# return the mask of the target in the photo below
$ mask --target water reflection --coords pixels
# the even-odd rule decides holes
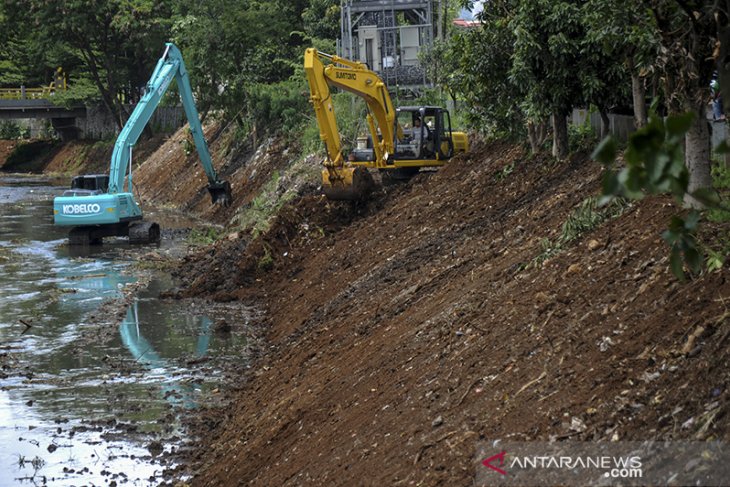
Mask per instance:
[[[143,364],[149,369],[169,370],[173,368],[167,359],[163,358],[155,349],[154,345],[145,338],[140,327],[139,304],[137,300],[128,308],[125,318],[120,325],[120,334],[122,342],[138,363]],[[161,391],[163,397],[173,405],[180,405],[186,408],[193,408],[197,406],[197,396],[200,390],[188,382],[183,384],[176,382],[163,385]],[[211,336],[212,321],[206,316],[198,316],[199,327],[195,347],[194,357],[198,359],[204,358],[208,354]]]
[[[0,469],[0,485],[25,485],[31,481],[51,485],[125,483],[136,485],[158,482],[163,467],[153,461],[147,447],[151,441],[162,440],[168,446],[182,436],[176,419],[179,407],[194,407],[216,384],[213,379],[220,376],[216,360],[239,360],[245,340],[235,335],[226,340],[211,333],[213,320],[187,303],[161,302],[159,292],[171,284],[165,275],[156,277],[147,291],[141,292],[120,321],[115,314],[99,312],[102,302],[122,296],[121,290],[137,279],[128,269],[134,251],[123,241],[106,243],[101,247],[91,247],[86,255],[73,255],[65,244],[65,231],[52,225],[52,197],[62,190],[37,180],[25,187],[20,180],[8,182],[0,177]],[[32,324],[26,331],[20,320]],[[215,316],[233,321],[238,317]],[[203,358],[216,359],[201,364]]]

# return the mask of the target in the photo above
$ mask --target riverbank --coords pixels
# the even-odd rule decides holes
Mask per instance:
[[[469,156],[460,156],[436,173],[423,173],[404,185],[386,190],[364,205],[333,203],[315,195],[285,205],[269,230],[247,244],[228,238],[185,260],[179,271],[185,295],[207,296],[225,302],[254,302],[266,308],[267,352],[234,399],[234,407],[217,413],[213,428],[192,462],[201,465],[191,485],[471,485],[480,465],[477,446],[496,439],[601,441],[663,439],[728,439],[730,432],[724,413],[730,377],[725,365],[730,358],[726,345],[730,288],[726,267],[680,284],[668,270],[668,250],[660,235],[677,207],[669,198],[654,198],[606,210],[592,207],[588,199],[599,191],[602,168],[581,153],[560,164],[547,157],[528,157],[520,147],[495,143],[477,145]],[[727,223],[706,225],[706,242],[727,238]],[[581,232],[565,237],[587,220],[592,222]]]
[[[729,315],[725,307],[730,291],[726,266],[681,284],[668,270],[668,250],[660,235],[678,206],[667,198],[649,198],[637,203],[597,208],[591,199],[599,192],[602,168],[582,153],[560,163],[546,156],[530,157],[522,148],[504,143],[477,143],[470,155],[459,156],[438,171],[423,172],[405,184],[386,187],[365,204],[328,202],[316,189],[316,158],[303,158],[280,141],[270,140],[256,150],[234,144],[214,128],[206,129],[220,174],[233,183],[235,202],[231,208],[211,207],[195,157],[184,153],[184,131],[167,140],[135,173],[143,202],[201,217],[200,223],[216,224],[207,244],[172,264],[181,283],[174,297],[202,299],[241,309],[253,306],[263,311],[256,327],[265,341],[250,370],[238,370],[222,398],[228,406],[203,410],[191,416],[191,428],[204,439],[183,451],[177,476],[192,485],[310,485],[471,484],[479,467],[478,445],[495,439],[612,441],[616,440],[729,439],[725,405],[730,390],[726,341]],[[727,223],[705,223],[702,240],[712,247],[730,240]]]

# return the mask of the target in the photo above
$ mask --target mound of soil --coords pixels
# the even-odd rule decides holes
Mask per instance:
[[[197,485],[471,485],[479,464],[475,455],[478,442],[508,437],[514,440],[629,440],[728,437],[727,407],[730,383],[727,300],[730,290],[727,269],[681,284],[667,270],[667,248],[659,236],[676,208],[671,200],[653,197],[633,205],[540,266],[534,264],[547,239],[555,240],[572,209],[600,188],[601,167],[581,154],[564,163],[527,156],[520,148],[498,143],[477,146],[469,156],[460,156],[436,173],[426,173],[362,206],[327,202],[320,198],[306,197],[285,208],[268,233],[248,244],[243,239],[229,238],[186,260],[180,270],[187,294],[212,296],[220,300],[255,300],[267,308],[269,350],[256,372],[247,378],[232,408],[217,412],[216,426],[192,460],[202,466],[193,482]]]
[[[187,127],[180,129],[146,159],[135,175],[135,179],[142,201],[158,206],[172,207],[187,213],[191,213],[208,221],[223,224],[229,221],[237,209],[247,205],[258,195],[262,186],[271,179],[273,173],[291,163],[286,149],[281,141],[271,140],[261,145],[257,151],[250,151],[245,144],[241,147],[231,147],[230,135],[214,123],[204,128],[214,166],[220,179],[228,181],[232,187],[233,200],[230,207],[213,205],[207,189],[208,181]]]
[[[114,141],[95,141],[79,140],[63,143],[53,140],[33,140],[31,141],[0,141],[0,166],[4,171],[77,175],[82,174],[108,173],[114,145]],[[134,157],[142,161],[155,151],[166,137],[165,135],[157,135],[141,140],[135,147]]]
[[[18,142],[15,140],[0,140],[0,169],[3,167],[8,157],[13,151]]]

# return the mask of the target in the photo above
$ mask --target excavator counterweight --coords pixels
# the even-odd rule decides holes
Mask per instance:
[[[166,48],[145,88],[145,92],[120,133],[115,143],[108,175],[87,175],[75,177],[72,182],[72,188],[54,199],[54,224],[61,226],[72,226],[69,236],[70,244],[87,244],[100,243],[105,236],[128,236],[130,243],[154,243],[160,240],[160,229],[157,223],[142,221],[142,211],[133,194],[132,165],[132,149],[172,81],[176,81],[184,109],[201,163],[208,179],[208,190],[214,204],[229,206],[232,200],[230,183],[219,179],[213,166],[208,147],[204,137],[188,76],[180,51],[173,43],[167,43]]]
[[[323,162],[322,185],[324,194],[331,200],[354,200],[366,198],[376,186],[368,168],[376,169],[400,176],[416,174],[421,167],[440,167],[456,153],[468,151],[467,134],[452,131],[448,111],[438,107],[426,106],[404,107],[397,108],[393,106],[390,95],[383,81],[364,64],[320,52],[312,48],[305,50],[304,68],[310,89],[310,100],[314,108],[320,132],[320,137],[326,148],[326,158]],[[354,150],[345,158],[338,128],[330,87],[348,91],[362,98],[367,105],[368,147]],[[401,120],[406,120],[407,128],[402,125]]]

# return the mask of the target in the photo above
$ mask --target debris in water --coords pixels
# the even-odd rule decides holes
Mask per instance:
[[[32,326],[31,324],[32,320],[28,321],[22,320],[24,319],[19,319],[19,322],[25,326],[26,327],[21,333],[21,335],[25,334]]]

